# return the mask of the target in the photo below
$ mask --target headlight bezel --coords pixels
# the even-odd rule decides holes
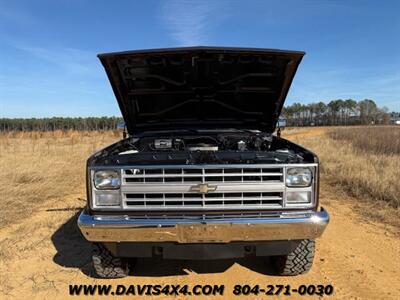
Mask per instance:
[[[122,208],[121,184],[122,182],[120,169],[105,167],[107,168],[93,168],[89,169],[90,178],[91,198],[90,205],[91,209],[102,211],[103,210],[118,210]],[[107,174],[111,174],[114,176],[111,176],[114,180],[109,181],[109,184],[101,185],[96,180],[96,176],[103,175],[105,178]],[[115,201],[113,203],[105,199],[109,199],[114,198]],[[102,205],[102,199],[105,200]]]
[[[286,165],[284,172],[285,198],[285,207],[289,208],[308,209],[312,208],[318,205],[318,190],[319,182],[318,175],[319,166],[317,162],[313,164],[306,164]],[[307,174],[311,175],[306,185],[305,183],[296,185],[291,185],[287,183],[288,173],[290,177],[291,169],[297,170],[296,173],[300,173],[301,169],[308,169]],[[295,194],[298,194],[296,198]]]

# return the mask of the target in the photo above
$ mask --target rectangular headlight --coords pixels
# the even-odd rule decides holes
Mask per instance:
[[[115,170],[102,170],[98,171],[95,171],[93,177],[94,185],[96,189],[103,190],[110,190],[119,189],[121,184],[121,181],[119,172]]]
[[[312,184],[313,174],[311,169],[306,167],[293,167],[287,169],[286,178],[286,186],[291,187],[308,187]]]

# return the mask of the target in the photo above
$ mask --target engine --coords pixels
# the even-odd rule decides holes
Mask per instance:
[[[190,152],[205,151],[209,152],[216,151],[265,151],[270,148],[272,140],[272,135],[256,134],[241,134],[229,135],[225,134],[217,135],[190,135],[175,137],[160,137],[154,138],[150,137],[136,138],[130,143],[134,150],[141,152],[170,152],[183,151]]]

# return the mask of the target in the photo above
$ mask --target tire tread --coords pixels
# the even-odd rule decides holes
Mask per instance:
[[[288,276],[293,276],[302,274],[306,273],[311,269],[313,262],[315,250],[315,240],[306,239],[301,241],[298,245],[292,252],[285,256],[278,256],[273,259],[275,267],[279,275]]]
[[[129,267],[126,261],[121,258],[115,257],[112,255],[110,251],[101,244],[97,242],[93,251],[92,256],[92,262],[94,270],[97,276],[101,278],[122,278],[128,276],[129,272]]]

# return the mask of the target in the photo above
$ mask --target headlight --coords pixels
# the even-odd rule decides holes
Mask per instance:
[[[311,185],[312,181],[312,176],[313,178],[312,172],[310,168],[300,167],[294,167],[296,168],[291,168],[287,169],[286,180],[286,185],[289,187],[307,187]]]
[[[100,171],[96,171],[94,174],[94,185],[97,189],[102,190],[115,189],[119,189],[121,184],[121,181],[119,172],[114,170],[104,170]]]

